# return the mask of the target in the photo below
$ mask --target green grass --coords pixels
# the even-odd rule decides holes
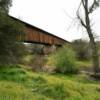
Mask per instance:
[[[86,75],[65,75],[57,74],[39,73],[34,73],[23,68],[17,67],[2,68],[4,67],[0,68],[0,100],[100,100],[100,82],[92,81],[88,79]]]
[[[91,68],[92,66],[92,61],[77,61],[77,64],[79,68],[86,68],[84,69],[88,68]]]

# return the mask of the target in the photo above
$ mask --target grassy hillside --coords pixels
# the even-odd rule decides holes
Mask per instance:
[[[98,82],[93,81],[89,81],[88,77],[85,75],[64,75],[56,74],[38,73],[34,73],[30,71],[23,68],[21,68],[17,66],[7,68],[3,68],[3,65],[1,69],[0,67],[0,100],[100,100],[100,83]]]

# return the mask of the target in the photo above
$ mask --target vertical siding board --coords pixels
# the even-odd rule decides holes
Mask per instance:
[[[33,42],[31,41],[35,42],[48,44],[53,45],[61,45],[66,42],[62,40],[61,39],[54,36],[48,34],[39,30],[34,28],[33,26],[33,28],[28,26],[26,26],[26,33],[24,39],[25,41],[29,41]],[[20,34],[19,38],[22,39],[22,37]]]

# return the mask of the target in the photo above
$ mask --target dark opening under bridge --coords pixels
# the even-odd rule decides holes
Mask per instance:
[[[10,17],[15,20],[20,22],[21,23],[25,25],[25,33],[26,33],[24,37],[22,37],[24,36],[20,34],[19,39],[23,41],[23,42],[34,43],[42,44],[47,45],[54,45],[61,46],[65,44],[65,43],[69,43],[69,42],[59,37],[52,34],[41,29],[29,24],[18,19],[11,16]]]

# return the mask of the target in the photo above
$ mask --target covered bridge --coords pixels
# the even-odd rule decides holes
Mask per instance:
[[[22,42],[35,43],[47,45],[52,45],[61,46],[65,44],[66,43],[67,43],[69,42],[59,37],[52,34],[41,29],[29,24],[18,19],[11,16],[9,16],[15,20],[17,20],[25,25],[25,31],[26,33],[24,37],[22,37],[24,36],[20,34],[19,39],[20,37],[20,40],[24,41]]]

